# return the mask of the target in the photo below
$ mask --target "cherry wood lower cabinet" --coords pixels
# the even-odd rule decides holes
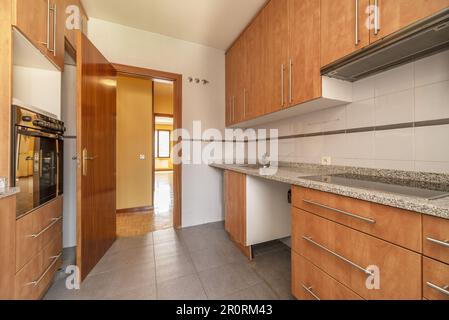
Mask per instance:
[[[305,188],[293,187],[293,205],[296,207],[352,228],[369,234],[417,252],[422,252],[422,215],[417,213],[386,206],[351,198]]]
[[[15,292],[14,297],[20,300],[33,300],[42,298],[52,281],[55,273],[60,267],[62,263],[62,228],[63,198],[61,196],[21,218],[16,221],[16,244],[15,248],[16,260]]]
[[[364,299],[375,300],[386,299],[390,300],[409,299],[422,299],[422,256],[418,254],[385,241],[376,238],[296,208],[292,212],[292,249],[307,259],[341,283],[350,288]],[[370,276],[370,272],[374,272],[374,276]]]
[[[423,266],[423,294],[425,299],[432,300],[449,300],[449,265],[424,257]]]
[[[251,247],[246,245],[246,175],[226,170],[224,173],[224,178],[225,224],[225,230],[229,233],[230,237],[248,258],[252,259]]]
[[[443,262],[449,264],[449,220],[433,217],[427,216],[423,216],[423,251],[424,255]]]
[[[292,251],[292,292],[295,297],[301,300],[362,300],[362,298],[352,291],[328,275],[303,257]]]
[[[14,295],[14,285],[15,265],[15,261],[14,257],[15,253],[15,234],[16,212],[16,196],[11,196],[11,197],[0,199],[0,272],[0,300],[5,300],[12,299]]]

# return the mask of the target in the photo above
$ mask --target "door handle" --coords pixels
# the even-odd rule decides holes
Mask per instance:
[[[83,166],[82,170],[83,176],[87,176],[87,171],[88,173],[87,166],[88,161],[92,161],[98,158],[99,157],[93,156],[88,156],[88,152],[86,148],[84,148],[83,151]]]

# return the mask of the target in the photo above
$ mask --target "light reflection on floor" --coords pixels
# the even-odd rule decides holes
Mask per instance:
[[[155,172],[155,179],[154,210],[145,212],[133,213],[121,213],[117,214],[117,237],[127,237],[143,235],[147,233],[170,228],[173,226],[173,172]]]

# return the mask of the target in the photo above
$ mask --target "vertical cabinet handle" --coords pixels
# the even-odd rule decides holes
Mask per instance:
[[[246,107],[247,101],[246,97],[247,93],[246,88],[244,88],[243,93],[243,119],[246,119],[246,109],[247,105]]]
[[[280,71],[281,77],[281,107],[284,107],[284,90],[285,92],[284,85],[284,78],[285,66],[283,63],[281,66],[281,73]]]
[[[53,25],[54,23],[53,30],[53,51],[52,51],[54,56],[56,56],[57,46],[57,5],[55,2],[53,9]]]
[[[378,35],[380,30],[379,17],[379,2],[380,1],[376,0],[374,2],[375,9],[374,7],[374,34],[377,35]]]
[[[359,0],[355,0],[355,43],[356,47],[358,45],[360,41],[359,40]]]
[[[235,121],[235,96],[233,96],[232,99],[232,120]]]
[[[290,57],[289,64],[289,103],[292,103],[293,101],[292,83],[292,76],[293,62],[291,58]]]

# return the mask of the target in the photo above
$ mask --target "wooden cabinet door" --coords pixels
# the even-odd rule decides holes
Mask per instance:
[[[321,66],[325,66],[348,55],[361,49],[369,44],[369,28],[367,28],[366,23],[369,18],[369,0],[321,0]]]
[[[321,65],[320,54],[321,40],[320,36],[321,32],[320,15],[320,0],[305,0],[301,1],[295,0],[289,0],[289,54],[290,58],[288,68],[289,77],[288,100],[289,107],[321,97],[322,93],[321,73],[320,72]]]
[[[254,20],[247,30],[247,46],[248,53],[247,57],[248,65],[249,80],[251,84],[251,89],[248,93],[247,98],[246,119],[248,120],[253,119],[265,113],[266,97],[265,89],[267,85],[266,72],[265,74],[266,66],[266,11],[264,9]]]
[[[65,13],[64,0],[51,0],[50,2],[52,7],[54,8],[51,14],[52,19],[52,23],[50,27],[50,35],[51,47],[53,51],[49,51],[47,55],[59,69],[63,70],[64,64],[65,46],[64,33],[66,28],[65,19]]]
[[[14,0],[13,9],[13,24],[32,42],[43,52],[47,52],[47,41],[51,41],[46,36],[50,37],[50,33],[46,26],[50,27],[51,17],[49,17],[48,3],[47,0],[35,0],[31,1],[27,0]]]
[[[226,93],[225,100],[226,105],[225,110],[225,122],[227,127],[231,125],[232,125],[233,121],[232,120],[232,110],[233,104],[232,87],[233,83],[232,74],[232,54],[231,52],[232,48],[226,53],[225,62],[225,71],[226,73],[225,78],[226,76],[225,82],[226,90],[225,88]]]
[[[287,79],[286,75],[288,60],[288,8],[288,0],[275,0],[269,2],[264,9],[264,13],[266,16],[266,24],[265,33],[266,44],[264,47],[265,54],[264,75],[263,80],[265,84],[265,108],[264,113],[266,114],[278,111],[287,106],[288,102],[287,91]]]
[[[243,34],[236,42],[233,48],[234,61],[233,64],[234,70],[233,68],[234,78],[232,88],[233,93],[234,97],[233,108],[233,122],[237,123],[241,122],[245,120],[247,104],[247,94],[249,87],[248,79],[247,56],[247,45],[246,38],[245,34]]]
[[[370,35],[370,42],[373,43],[422,19],[430,16],[444,9],[449,7],[449,0],[370,0],[372,6],[378,5],[377,25],[375,22],[376,16],[371,19],[372,23]],[[376,30],[376,24],[378,27]]]
[[[235,242],[243,246],[246,246],[246,175],[229,171],[225,171],[225,228]]]

